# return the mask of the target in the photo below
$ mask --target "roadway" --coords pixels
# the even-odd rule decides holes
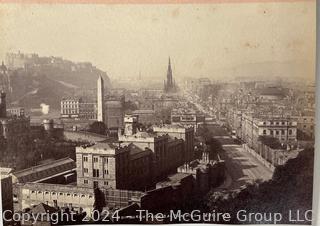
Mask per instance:
[[[224,150],[220,154],[221,159],[225,160],[226,167],[227,171],[227,177],[224,183],[220,187],[215,190],[219,191],[233,191],[241,189],[245,185],[256,180],[266,181],[272,179],[273,172],[252,155],[243,149],[239,144],[236,139],[232,138],[225,127],[221,127],[221,126],[217,124],[215,125],[209,125],[208,128],[212,134],[213,138],[218,139],[222,145]],[[205,111],[204,107],[195,100],[192,99],[190,95],[186,95],[191,103],[195,104],[196,107],[201,111],[210,115],[212,112]]]
[[[241,189],[245,184],[258,180],[266,181],[271,179],[273,174],[271,170],[265,166],[261,164],[258,160],[249,153],[243,149],[241,145],[233,144],[227,144],[222,146],[225,151],[220,152],[221,158],[225,161],[227,172],[227,177],[226,183],[222,186],[223,190],[229,190],[229,191]]]

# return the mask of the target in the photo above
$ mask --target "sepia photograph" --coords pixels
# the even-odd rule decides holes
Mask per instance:
[[[227,224],[231,225],[252,224],[268,224],[311,225],[315,214],[313,210],[316,104],[316,0],[169,0],[44,0],[32,0],[20,1],[0,0],[0,177],[1,183],[0,226],[37,226],[103,224]]]

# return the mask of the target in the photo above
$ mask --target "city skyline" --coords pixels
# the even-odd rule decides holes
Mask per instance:
[[[1,36],[0,56],[3,60],[6,52],[15,52],[19,51],[28,53],[35,52],[42,56],[58,56],[75,61],[90,61],[99,68],[107,72],[111,78],[124,77],[134,78],[139,76],[140,70],[143,78],[149,77],[160,78],[166,73],[167,59],[171,57],[174,74],[175,78],[192,77],[208,77],[212,79],[220,79],[226,75],[233,76],[267,76],[272,73],[274,77],[289,74],[293,77],[301,76],[314,81],[314,67],[315,25],[315,1],[304,1],[294,3],[249,3],[241,4],[237,3],[202,5],[148,5],[28,5],[1,4],[0,12],[6,15],[0,29],[4,31]],[[63,16],[64,20],[56,20]],[[250,15],[245,17],[241,15]]]

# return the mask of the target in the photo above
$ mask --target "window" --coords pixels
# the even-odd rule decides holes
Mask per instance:
[[[276,125],[279,125],[279,122],[276,122]]]
[[[281,130],[281,135],[284,135],[285,134],[285,130]]]
[[[105,175],[106,174],[109,174],[109,171],[108,170],[104,170]]]
[[[83,169],[84,173],[88,173],[88,168],[85,168]]]
[[[285,122],[280,123],[283,125],[285,125]]]
[[[83,159],[84,162],[88,162],[88,157],[86,156],[84,156]]]
[[[108,185],[108,181],[106,181],[105,180],[104,185]]]
[[[279,135],[279,131],[277,129],[276,134],[277,135]]]
[[[88,184],[88,180],[84,180],[84,184]]]
[[[290,128],[288,131],[289,135],[292,135],[292,130]]]
[[[99,177],[99,169],[93,169],[93,177]]]
[[[270,135],[274,135],[274,131],[272,130],[270,130]]]
[[[263,134],[266,135],[267,134],[266,130],[263,130]]]
[[[98,162],[98,157],[94,157],[93,160],[94,162]]]

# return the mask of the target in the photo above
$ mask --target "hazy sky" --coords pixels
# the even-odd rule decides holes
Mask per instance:
[[[10,51],[35,52],[42,56],[58,56],[75,61],[89,61],[98,67],[106,71],[111,77],[124,76],[138,76],[140,70],[143,77],[152,76],[161,77],[165,76],[167,66],[168,56],[171,56],[175,75],[180,76],[213,76],[214,71],[243,64],[271,62],[305,62],[306,71],[310,71],[315,59],[315,1],[296,1],[298,2],[250,3],[238,3],[170,5],[128,5],[48,4],[0,4],[0,58],[4,59],[5,52]]]

